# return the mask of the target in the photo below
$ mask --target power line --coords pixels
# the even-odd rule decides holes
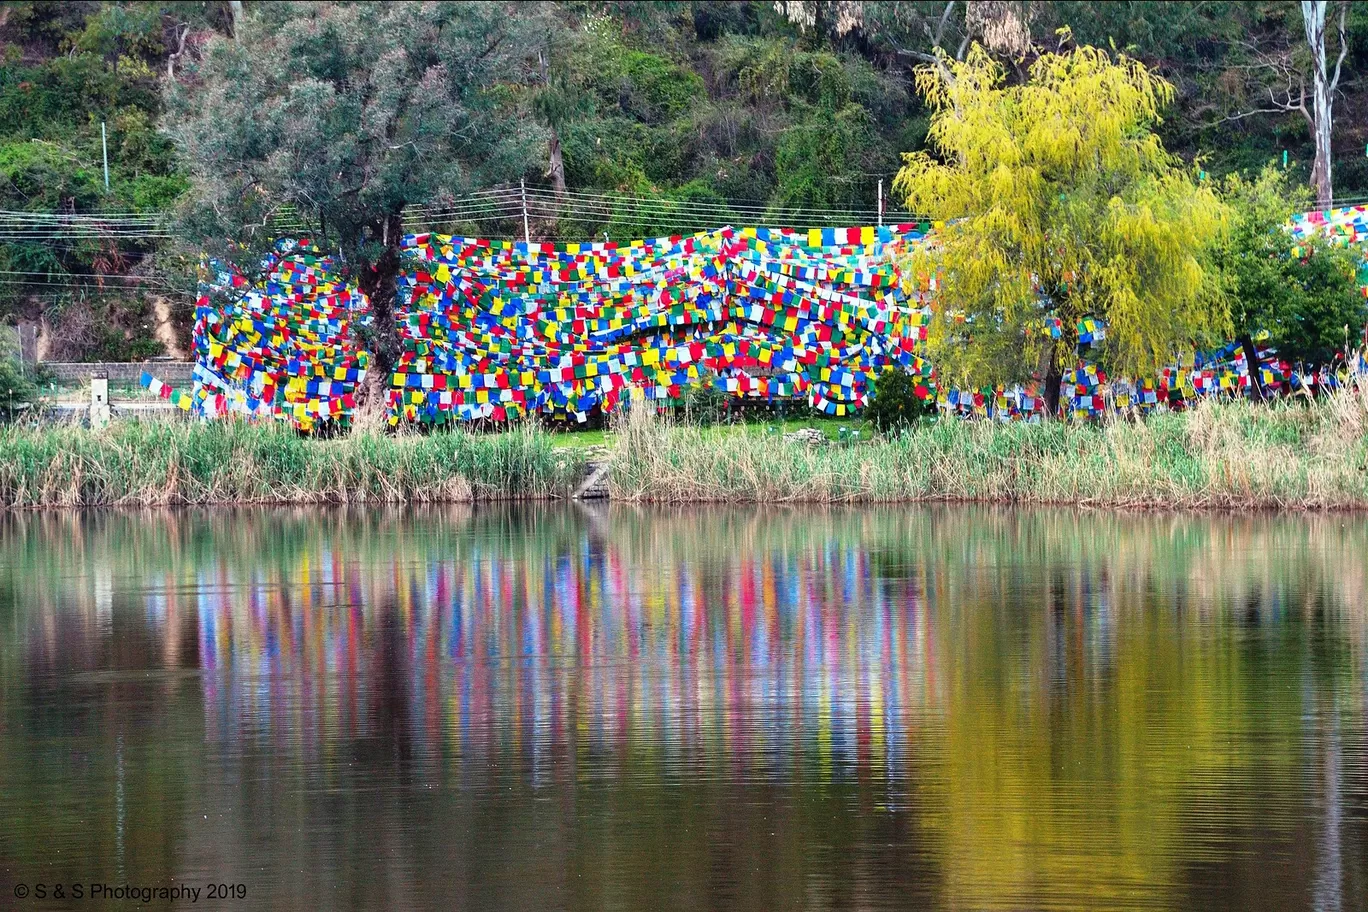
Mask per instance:
[[[0,242],[18,243],[25,242],[38,243],[54,241],[73,240],[157,240],[173,238],[173,234],[166,232],[149,232],[137,233],[131,232],[109,233],[49,233],[43,234],[5,231],[0,228]]]
[[[673,200],[665,198],[638,197],[577,191],[566,191],[565,197],[572,200],[581,200],[596,204],[623,205],[641,207],[674,207],[686,211],[722,214],[751,212],[761,216],[776,212],[806,217],[825,216],[841,216],[866,213],[872,211],[853,208],[791,207],[780,205],[765,206],[746,203],[714,203],[696,200]],[[542,198],[555,198],[555,194],[547,191],[529,189],[529,196],[536,195]]]
[[[122,274],[90,273],[62,273],[16,270],[0,270],[0,283],[15,284],[51,284],[62,283],[69,284],[74,281],[91,280],[97,283],[104,282],[114,282],[157,283],[162,281],[157,277]],[[4,276],[22,276],[22,279],[5,279]]]
[[[873,221],[875,211],[813,207],[763,206],[750,202],[706,202],[573,190],[562,194],[534,187],[528,191],[528,205],[539,217],[594,225],[615,219],[651,221],[677,225],[718,226],[739,221],[797,224],[829,224],[835,221]],[[48,243],[71,240],[156,241],[174,237],[166,213],[111,213],[89,214],[16,212],[0,210],[0,243]],[[475,191],[449,204],[410,207],[405,213],[405,226],[436,225],[504,219],[521,215],[522,203],[517,193],[504,189]],[[300,223],[295,207],[283,207],[269,225],[276,232],[310,231],[315,227]],[[911,214],[889,212],[889,219],[914,218]]]
[[[165,218],[165,212],[130,213],[79,213],[45,212],[33,210],[0,210],[0,219],[7,219],[33,221],[63,221],[70,222],[93,221],[105,222],[120,221],[157,221]]]
[[[561,194],[541,188],[527,188],[528,201],[553,206],[557,209],[582,207],[601,210],[608,206],[615,211],[623,207],[649,211],[663,211],[695,217],[706,216],[731,220],[737,216],[770,219],[776,216],[803,221],[817,221],[827,218],[840,218],[877,216],[877,209],[810,207],[759,204],[754,202],[712,202],[696,200],[675,200],[663,197],[645,197],[590,191],[568,190]],[[459,211],[463,205],[495,204],[520,210],[521,192],[512,190],[474,191],[453,204],[412,207],[405,212],[419,216],[440,216]],[[918,218],[911,213],[893,213],[889,215],[903,215]]]

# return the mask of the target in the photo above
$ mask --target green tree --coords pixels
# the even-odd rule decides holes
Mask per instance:
[[[946,380],[975,386],[1045,375],[1047,404],[1057,406],[1060,374],[1077,347],[1077,321],[1090,314],[1107,322],[1107,341],[1100,355],[1114,371],[1135,377],[1152,373],[1184,347],[1227,331],[1229,320],[1216,276],[1203,253],[1218,239],[1228,219],[1225,205],[1164,148],[1153,128],[1174,90],[1138,61],[1089,47],[1038,56],[1022,84],[1007,86],[1003,67],[976,45],[963,60],[920,67],[916,83],[934,112],[928,139],[938,158],[924,152],[908,154],[894,184],[911,210],[930,214],[937,224],[937,243],[912,255],[913,270],[938,277],[928,341],[930,357]],[[1057,340],[1043,330],[1047,318],[1059,319],[1063,332]]]
[[[934,399],[918,397],[916,390],[919,381],[905,371],[891,367],[884,370],[876,379],[870,400],[863,413],[863,417],[881,433],[888,433],[910,425],[935,413]]]
[[[537,54],[542,85],[533,97],[533,110],[545,125],[548,133],[547,144],[548,169],[547,173],[558,196],[564,196],[567,189],[565,168],[560,134],[566,124],[574,118],[586,115],[592,111],[592,99],[582,88],[572,72],[558,57],[548,41],[548,46]]]
[[[1294,239],[1289,230],[1289,217],[1311,203],[1308,188],[1291,184],[1284,172],[1270,164],[1252,181],[1233,174],[1223,181],[1222,192],[1233,213],[1230,233],[1216,249],[1216,263],[1224,275],[1233,325],[1251,360],[1254,356],[1253,335],[1265,329],[1280,355],[1295,363],[1322,365],[1332,361],[1337,351],[1342,352],[1346,335],[1358,339],[1367,314],[1356,276],[1363,262],[1363,250],[1333,245],[1323,238]]]
[[[33,371],[24,367],[20,362],[17,337],[9,327],[0,326],[0,415],[12,419],[16,413],[39,398],[39,390]]]
[[[251,7],[235,40],[213,40],[183,82],[169,86],[165,127],[182,153],[193,182],[194,207],[188,222],[201,237],[236,240],[259,248],[276,216],[288,211],[339,248],[373,307],[372,365],[358,405],[362,422],[373,424],[384,408],[383,390],[400,351],[394,315],[405,210],[412,206],[452,199],[465,190],[515,179],[534,167],[546,140],[522,101],[540,78],[537,57],[551,28],[544,6],[536,3],[399,3],[266,4]]]

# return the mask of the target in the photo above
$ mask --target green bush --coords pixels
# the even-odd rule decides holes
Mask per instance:
[[[1293,238],[1286,225],[1290,216],[1312,203],[1306,189],[1292,186],[1286,174],[1270,163],[1254,180],[1231,174],[1220,187],[1234,214],[1231,233],[1216,253],[1216,263],[1222,274],[1237,337],[1251,337],[1264,330],[1279,356],[1296,364],[1325,365],[1343,357],[1346,344],[1359,338],[1368,315],[1368,306],[1360,293],[1358,271],[1364,259],[1361,250],[1315,238]]]
[[[917,379],[905,372],[890,367],[877,377],[869,403],[864,411],[864,416],[882,435],[912,425],[922,418],[935,414],[935,404],[931,398],[922,398],[917,395]]]
[[[710,374],[706,381],[686,388],[683,400],[683,411],[686,422],[695,425],[705,427],[721,423],[726,419],[728,394],[718,388],[711,382],[713,378]]]
[[[39,391],[33,371],[24,369],[17,357],[7,331],[0,338],[0,415],[9,420],[26,406],[36,401],[39,395]]]

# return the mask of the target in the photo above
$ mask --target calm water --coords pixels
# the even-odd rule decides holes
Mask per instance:
[[[648,511],[608,510],[253,511],[29,516],[0,518],[0,909],[138,908],[133,900],[35,900],[37,884],[241,885],[247,897],[199,905],[242,909],[1365,909],[1368,896],[1368,518],[1186,517],[946,509],[867,511]]]

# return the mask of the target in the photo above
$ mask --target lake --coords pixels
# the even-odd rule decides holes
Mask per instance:
[[[0,909],[187,907],[136,891],[199,887],[199,906],[266,910],[1349,909],[1368,908],[1368,517],[1126,514],[951,507],[868,509],[676,509],[479,507],[56,513],[0,516]]]

